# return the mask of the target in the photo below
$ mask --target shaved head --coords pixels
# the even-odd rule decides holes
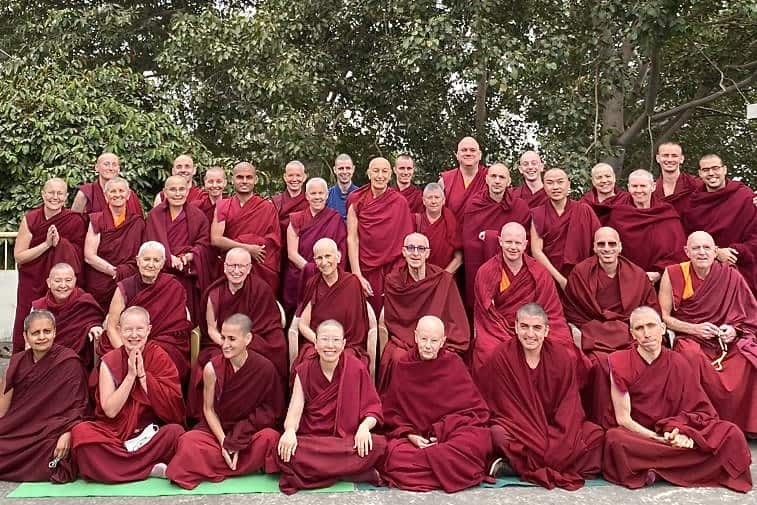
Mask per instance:
[[[500,232],[500,236],[507,234],[516,234],[520,236],[525,240],[527,235],[524,227],[520,223],[514,222],[508,222],[502,227]]]
[[[687,247],[690,247],[692,243],[696,242],[700,242],[708,244],[714,247],[715,243],[713,237],[708,233],[704,231],[695,231],[688,236],[687,241]]]
[[[335,253],[339,253],[338,247],[336,243],[333,239],[329,238],[321,238],[314,244],[313,248],[314,254],[318,251],[329,251]]]
[[[174,184],[183,185],[186,187],[188,184],[186,180],[183,176],[177,175],[173,175],[169,177],[165,181],[164,185],[164,189],[168,187],[169,185]]]
[[[600,227],[595,233],[594,238],[595,242],[602,239],[613,239],[620,243],[620,238],[618,232],[614,228],[607,226]]]
[[[70,264],[63,262],[54,265],[50,270],[48,277],[49,278],[58,273],[68,273],[74,275],[76,274],[73,268]]]

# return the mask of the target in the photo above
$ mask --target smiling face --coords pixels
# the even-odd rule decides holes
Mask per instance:
[[[672,174],[678,172],[682,163],[684,162],[684,157],[682,153],[682,149],[680,145],[672,143],[667,143],[659,145],[656,160],[660,167],[662,172]]]
[[[56,212],[62,209],[65,205],[68,194],[65,182],[59,179],[51,179],[46,182],[43,188],[42,193],[43,202],[45,209],[49,212]]]
[[[468,168],[477,168],[481,160],[481,151],[478,143],[473,137],[465,137],[459,142],[457,147],[456,158],[461,168],[465,167]]]
[[[622,247],[618,233],[614,229],[607,227],[603,227],[598,229],[594,236],[593,250],[596,255],[601,267],[615,267],[618,263],[618,258],[622,250]]]
[[[234,167],[233,176],[233,183],[235,192],[239,195],[245,196],[252,194],[257,180],[255,167],[248,163],[239,163]]]
[[[151,326],[147,318],[141,312],[135,311],[122,314],[119,324],[119,329],[125,350],[129,353],[136,349],[143,350],[151,330]]]
[[[516,223],[508,223],[501,229],[499,242],[505,260],[509,262],[515,262],[521,260],[526,248],[527,241],[525,229],[520,225]]]
[[[164,185],[164,193],[169,206],[176,208],[182,207],[185,205],[187,198],[189,186],[185,178],[177,175],[178,176],[172,176],[167,179]]]
[[[509,170],[505,165],[497,163],[492,165],[488,170],[485,180],[489,190],[489,195],[496,200],[500,200],[503,196],[506,190],[511,185],[511,180]]]
[[[314,261],[318,269],[324,278],[329,278],[336,274],[341,255],[333,242],[334,241],[320,240],[314,245],[313,251],[314,255]]]
[[[518,339],[525,352],[532,354],[540,353],[542,348],[545,337],[548,335],[549,327],[546,320],[542,316],[526,314],[521,314],[516,317],[515,328]]]
[[[224,273],[230,285],[236,288],[242,285],[251,271],[252,261],[249,253],[242,249],[230,249],[226,256],[224,264]]]
[[[603,163],[602,163],[595,166],[591,171],[592,185],[599,196],[609,196],[613,194],[616,182],[616,179],[614,171],[611,166]]]
[[[340,159],[335,162],[333,169],[334,173],[338,180],[339,184],[346,186],[351,183],[355,168],[353,163],[351,159]]]
[[[712,236],[705,232],[699,231],[693,233],[689,236],[685,247],[685,251],[695,269],[702,271],[707,271],[711,267],[715,260],[717,254],[717,250]]]
[[[119,159],[115,154],[109,153],[104,153],[98,159],[95,168],[95,170],[99,175],[103,182],[107,181],[119,175],[120,171],[120,163]]]
[[[381,158],[375,158],[371,160],[367,173],[369,181],[370,181],[371,189],[375,191],[382,191],[387,188],[391,177],[391,167],[387,159]]]
[[[312,184],[308,184],[305,195],[306,201],[308,202],[311,213],[316,214],[325,208],[328,194],[328,189],[326,185],[315,180]]]
[[[545,191],[552,202],[562,202],[567,199],[570,189],[570,181],[566,173],[560,169],[550,169],[544,175],[543,182]]]
[[[716,191],[725,187],[726,181],[727,168],[719,157],[715,156],[704,156],[699,162],[699,175],[706,187],[707,191]]]
[[[205,175],[204,180],[204,189],[208,192],[209,196],[215,200],[221,197],[227,185],[226,176],[224,170],[219,167],[208,169]]]
[[[193,177],[196,173],[196,169],[194,165],[193,160],[189,155],[179,155],[174,161],[172,169],[172,175],[177,175],[183,177],[188,184],[191,184]]]
[[[47,285],[56,302],[61,303],[67,300],[73,291],[76,285],[76,277],[72,267],[61,266],[59,267],[55,267],[51,270],[47,279]]]
[[[283,177],[283,179],[289,192],[296,195],[300,193],[304,182],[306,178],[304,167],[299,163],[291,162],[286,165]]]
[[[44,317],[38,317],[31,320],[28,328],[24,333],[24,337],[35,356],[39,356],[43,355],[52,347],[56,333],[55,326],[51,319]]]
[[[657,315],[651,310],[640,310],[633,313],[630,319],[629,323],[631,334],[641,351],[648,355],[657,355],[661,350],[663,336],[665,332],[665,326]]]
[[[654,190],[654,183],[648,175],[638,175],[630,174],[628,181],[628,190],[632,197],[635,206],[641,208],[646,208],[650,207],[652,194]]]
[[[414,164],[413,159],[407,156],[399,156],[395,162],[394,171],[398,184],[405,185],[405,186],[411,184],[414,173]]]
[[[163,251],[156,247],[149,247],[142,251],[141,255],[138,255],[136,259],[140,275],[143,281],[148,284],[153,284],[164,265],[165,261],[165,257]]]
[[[520,157],[518,168],[525,181],[533,182],[538,181],[544,171],[544,166],[539,154],[533,151],[527,151]]]
[[[221,328],[221,338],[222,336],[221,348],[224,358],[231,360],[244,354],[252,339],[252,333],[245,333],[239,324],[224,322]]]
[[[129,197],[130,190],[128,188],[125,184],[115,183],[111,183],[104,192],[105,197],[108,204],[112,209],[120,209],[124,207]]]
[[[321,364],[326,364],[335,365],[338,361],[341,354],[345,346],[345,341],[343,331],[338,327],[334,325],[319,326],[316,337],[315,348],[319,356]]]
[[[402,253],[409,267],[416,270],[422,268],[426,263],[430,254],[430,251],[428,239],[423,235],[416,233],[412,233],[405,238]]]

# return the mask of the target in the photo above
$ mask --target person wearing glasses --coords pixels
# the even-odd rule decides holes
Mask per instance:
[[[681,352],[698,372],[703,387],[721,418],[732,422],[748,433],[757,434],[757,301],[739,271],[728,264],[716,261],[717,248],[711,235],[703,231],[696,231],[687,238],[686,251],[689,261],[667,267],[660,282],[659,299],[663,321],[676,333],[674,349]]]
[[[376,467],[384,456],[386,448],[386,438],[371,432],[383,421],[381,402],[368,372],[362,362],[350,353],[343,353],[346,341],[342,325],[334,320],[325,320],[317,327],[315,343],[316,354],[296,367],[292,395],[284,423],[284,430],[273,450],[266,467],[268,473],[280,471],[279,489],[286,494],[292,494],[302,489],[311,489],[327,487],[340,480],[381,485],[381,480]],[[268,428],[260,435],[276,437],[278,433]]]
[[[222,251],[227,251],[238,246],[249,252],[253,260],[252,268],[257,276],[261,277],[271,288],[274,293],[278,293],[282,240],[279,219],[275,205],[269,200],[254,194],[254,188],[257,181],[256,169],[254,165],[248,162],[240,162],[233,167],[233,177],[234,195],[217,202],[215,215],[210,228],[211,244]]]
[[[654,179],[650,172],[640,169],[629,174],[628,186],[632,201],[628,204],[616,206],[610,210],[608,225],[617,230],[625,247],[624,252],[625,257],[645,270],[651,282],[657,284],[665,267],[686,260],[684,249],[686,238],[679,214],[672,205],[656,198],[653,194],[655,187]]]
[[[509,168],[504,163],[495,163],[488,170],[485,177],[486,188],[472,196],[464,208],[459,221],[463,251],[466,305],[472,305],[474,298],[474,283],[479,267],[498,253],[497,240],[498,230],[508,222],[517,222],[527,229],[530,227],[530,210],[525,201],[515,198],[510,187],[511,181]]]
[[[592,361],[594,370],[587,392],[585,405],[589,418],[599,423],[601,416],[610,415],[610,384],[607,357],[611,352],[630,348],[632,341],[629,331],[629,318],[632,310],[642,305],[659,308],[656,291],[641,268],[620,254],[624,250],[618,233],[610,227],[601,227],[594,235],[593,249],[594,255],[576,265],[569,275],[564,300],[564,310],[576,345]]]
[[[559,341],[567,347],[576,358],[581,357],[575,346],[565,319],[561,302],[556,285],[548,271],[540,264],[525,253],[527,241],[526,230],[520,223],[510,222],[503,226],[499,235],[500,252],[481,266],[475,280],[474,327],[475,335],[472,358],[472,370],[474,378],[478,379],[478,373],[488,360],[498,345],[516,337],[515,315],[519,307],[526,303],[537,302],[547,314],[550,326],[550,340]]]
[[[699,159],[699,175],[704,183],[703,187],[690,194],[688,205],[681,215],[686,234],[701,230],[708,232],[713,238],[717,246],[716,257],[719,262],[736,267],[744,277],[753,293],[757,295],[757,258],[754,253],[757,249],[757,208],[753,191],[742,183],[726,178],[728,170],[721,158],[714,154],[708,154]]]
[[[212,283],[205,294],[203,305],[205,309],[205,324],[200,326],[202,331],[199,354],[191,372],[190,384],[187,396],[190,417],[200,419],[202,407],[202,375],[205,364],[213,357],[222,353],[223,337],[221,331],[222,322],[232,315],[238,313],[248,316],[251,321],[251,331],[255,336],[250,345],[250,349],[264,356],[274,364],[282,381],[286,379],[288,372],[288,359],[287,342],[282,328],[280,312],[273,292],[268,284],[253,272],[252,257],[246,248],[231,248],[227,253],[224,264],[224,276]]]
[[[468,350],[470,343],[470,328],[464,305],[453,276],[441,267],[427,263],[431,251],[427,237],[419,233],[411,233],[404,238],[403,255],[406,263],[388,275],[385,282],[384,324],[387,330],[386,335],[380,340],[381,358],[379,372],[378,388],[380,392],[386,391],[392,379],[395,364],[406,357],[416,344],[415,336],[416,324],[420,318],[427,315],[440,318],[446,330],[445,349],[462,356]]]
[[[635,342],[633,348],[612,353],[609,358],[614,415],[605,435],[603,473],[608,481],[633,489],[652,484],[659,478],[677,486],[694,487],[723,487],[745,493],[753,488],[750,470],[751,456],[745,437],[733,423],[721,419],[700,385],[699,373],[686,356],[663,348],[662,341],[666,328],[655,308],[641,306],[632,312],[630,318],[631,334]]]

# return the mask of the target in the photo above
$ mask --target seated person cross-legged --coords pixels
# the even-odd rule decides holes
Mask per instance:
[[[321,323],[316,330],[316,350],[318,354],[297,366],[292,396],[284,425],[284,432],[279,439],[278,433],[271,429],[265,429],[266,435],[278,440],[277,446],[268,455],[265,469],[267,473],[281,472],[279,486],[283,493],[292,494],[299,490],[327,487],[340,480],[381,484],[377,469],[386,450],[386,441],[383,436],[371,434],[371,430],[382,421],[382,411],[379,397],[366,369],[359,359],[349,353],[342,354],[345,344],[344,332],[340,322],[328,320]]]
[[[113,483],[134,481],[164,474],[166,465],[174,455],[179,437],[185,432],[182,426],[185,414],[177,369],[166,352],[158,345],[148,339],[151,329],[148,311],[138,306],[131,306],[120,315],[119,329],[124,344],[104,355],[100,366],[99,381],[95,395],[96,401],[95,420],[79,423],[72,431],[73,454],[83,478],[96,482]]]
[[[203,481],[219,482],[228,477],[255,473],[263,468],[266,454],[275,446],[277,440],[260,436],[261,429],[275,427],[284,411],[284,392],[275,367],[269,360],[248,347],[253,337],[250,318],[243,314],[233,314],[222,324],[222,353],[211,358],[203,369],[203,420],[179,439],[177,452],[166,469],[166,477],[185,489],[193,489]]]
[[[28,349],[13,355],[7,370],[0,377],[0,480],[19,481],[38,481],[67,482],[76,478],[75,466],[70,458],[71,428],[85,417],[88,409],[87,382],[83,367],[76,353],[68,348],[54,343],[56,335],[55,319],[51,312],[39,309],[27,315],[22,326]]]
[[[381,472],[390,486],[413,491],[426,491],[441,489],[449,493],[478,485],[487,478],[485,467],[491,451],[491,438],[488,427],[489,410],[460,357],[445,347],[445,326],[439,317],[428,315],[420,318],[415,329],[416,346],[395,364],[394,380],[382,398],[385,415],[384,429],[389,439],[386,456]]]
[[[690,487],[699,486],[723,486],[736,491],[747,492],[752,488],[750,451],[743,435],[733,423],[721,420],[700,385],[695,370],[683,355],[661,347],[665,327],[658,313],[650,307],[642,306],[632,312],[630,318],[631,333],[636,343],[635,348],[614,352],[610,357],[612,400],[615,421],[606,433],[604,453],[604,476],[608,481],[634,489],[653,483],[658,476],[675,485]]]

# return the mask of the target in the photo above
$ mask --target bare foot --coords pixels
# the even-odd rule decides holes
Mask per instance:
[[[150,476],[153,477],[162,478],[166,478],[166,471],[167,465],[164,463],[156,463],[150,472]]]

